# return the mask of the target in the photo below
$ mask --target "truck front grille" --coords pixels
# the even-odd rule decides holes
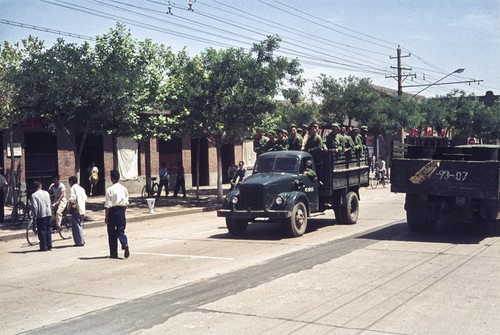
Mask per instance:
[[[241,209],[246,209],[250,208],[253,210],[264,210],[264,185],[246,185],[242,184],[238,187],[240,187],[240,198],[241,202],[240,203]]]

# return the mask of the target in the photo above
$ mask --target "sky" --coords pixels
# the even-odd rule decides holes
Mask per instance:
[[[207,48],[242,48],[249,50],[252,44],[263,40],[269,35],[279,35],[282,39],[278,54],[301,61],[308,89],[321,73],[334,78],[356,77],[370,78],[373,84],[397,90],[396,74],[398,45],[401,50],[404,82],[402,91],[412,95],[417,93],[429,97],[445,95],[455,89],[481,96],[488,90],[500,95],[500,0],[254,0],[198,0],[192,4],[192,11],[188,10],[189,0],[170,0],[171,14],[167,0],[0,0],[0,41],[17,42],[30,35],[38,36],[49,48],[59,37],[70,43],[93,43],[95,36],[105,34],[118,22],[123,22],[130,30],[133,37],[139,40],[150,38],[155,42],[170,46],[175,53],[184,49],[193,57]],[[464,67],[463,73],[458,74],[453,71]]]

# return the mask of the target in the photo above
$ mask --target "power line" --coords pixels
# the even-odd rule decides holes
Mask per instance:
[[[63,36],[65,36],[82,39],[85,40],[90,40],[95,41],[95,38],[88,36],[58,30],[37,26],[28,24],[2,19],[0,19],[0,23],[29,29],[46,32]]]

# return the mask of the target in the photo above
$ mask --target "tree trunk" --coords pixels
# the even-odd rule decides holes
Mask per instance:
[[[8,181],[8,196],[6,199],[6,203],[9,204],[14,204],[15,200],[15,194],[16,192],[14,190],[16,186],[16,178],[14,173],[15,169],[15,163],[14,148],[13,144],[14,136],[14,131],[12,127],[11,128],[9,132],[9,146],[11,155],[10,160],[10,173],[8,177],[7,175]],[[27,187],[28,189],[28,184]]]
[[[149,138],[145,140],[145,163],[146,183],[148,191],[151,191],[151,155],[150,148],[151,148],[150,144],[150,140]]]
[[[223,202],[223,198],[222,177],[222,160],[221,156],[222,150],[222,141],[216,139],[215,142],[216,142],[217,162],[217,200],[218,204]]]
[[[198,137],[197,148],[196,169],[196,199],[199,199],[199,193],[200,175],[200,156],[201,140],[201,136]]]

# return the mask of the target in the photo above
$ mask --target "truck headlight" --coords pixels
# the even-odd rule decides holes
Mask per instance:
[[[238,197],[236,196],[232,196],[230,200],[233,205],[236,205],[238,202]]]
[[[275,203],[278,205],[282,205],[284,201],[284,200],[281,196],[277,196],[275,199]]]
[[[458,206],[462,206],[465,205],[466,201],[465,197],[459,197],[461,196],[457,197],[456,196],[455,201]]]

